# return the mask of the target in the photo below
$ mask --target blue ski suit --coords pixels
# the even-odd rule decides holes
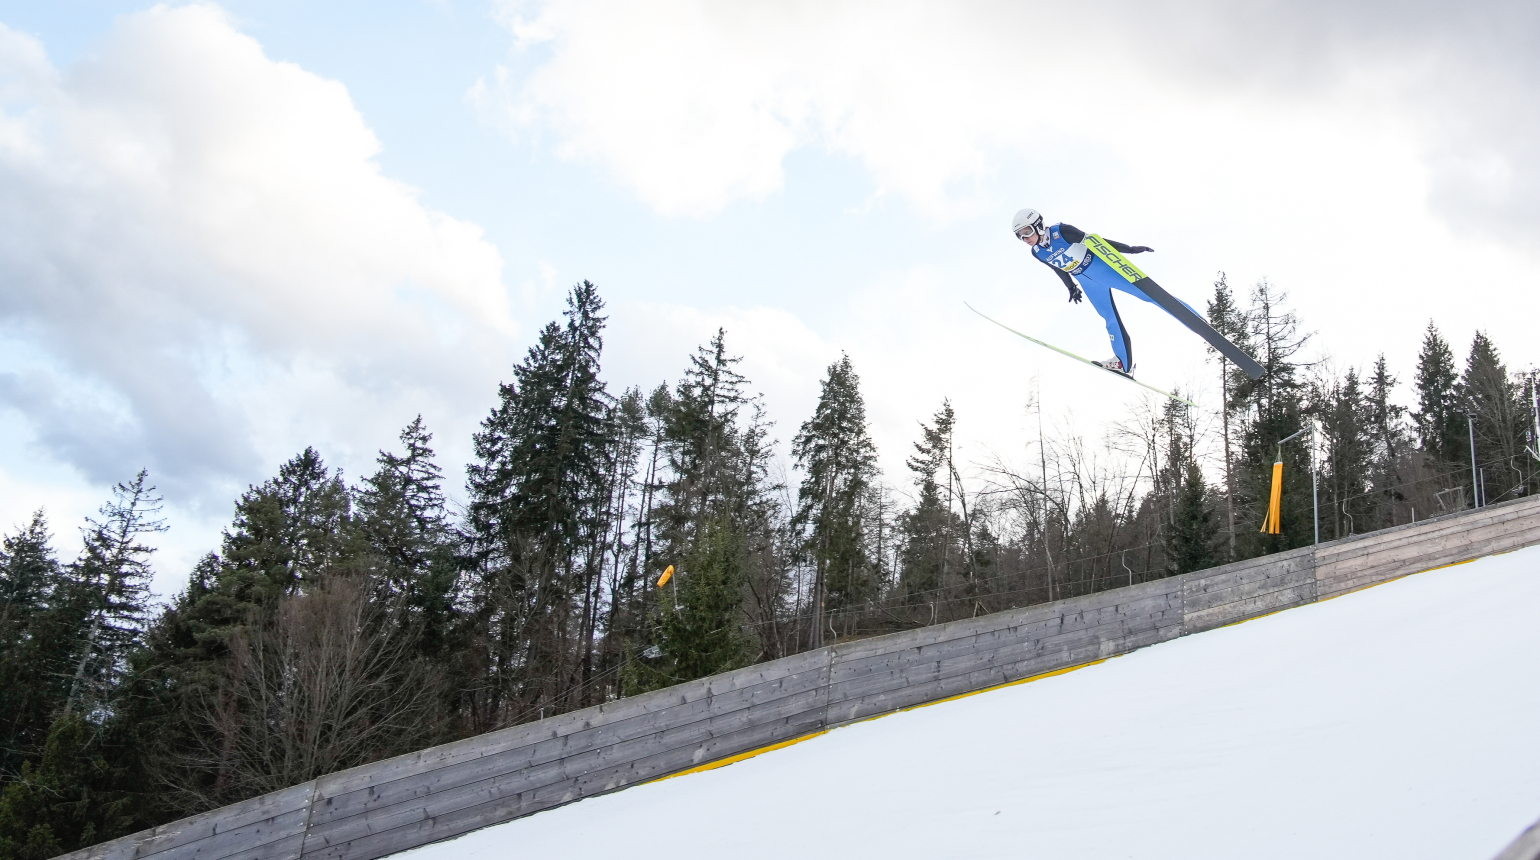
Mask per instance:
[[[1124,371],[1131,374],[1134,368],[1131,339],[1123,325],[1112,295],[1112,290],[1117,289],[1158,306],[1156,302],[1093,253],[1083,243],[1087,233],[1068,224],[1060,223],[1047,228],[1046,237],[1031,249],[1036,257],[1055,271],[1070,291],[1071,301],[1080,301],[1082,286],[1093,307],[1103,319],[1115,354],[1122,363]],[[1116,241],[1105,240],[1121,253],[1130,254],[1151,250],[1143,246],[1129,246]]]

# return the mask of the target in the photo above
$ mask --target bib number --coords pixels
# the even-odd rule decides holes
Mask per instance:
[[[1085,243],[1075,243],[1051,255],[1047,261],[1051,265],[1073,275],[1084,271],[1089,261],[1088,249]]]

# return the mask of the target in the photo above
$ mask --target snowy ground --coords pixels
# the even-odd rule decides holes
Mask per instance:
[[[401,860],[535,858],[890,858],[1424,858],[1489,860],[1540,814],[1540,547],[1419,575],[1322,603],[1164,644],[1068,674],[869,721],[717,770],[675,778],[584,801],[400,855]]]

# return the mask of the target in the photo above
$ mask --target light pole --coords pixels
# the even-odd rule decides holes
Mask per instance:
[[[1540,461],[1540,371],[1532,371],[1530,375],[1529,384],[1532,413],[1532,425],[1529,432],[1531,446],[1527,449],[1531,456]]]
[[[1318,492],[1318,481],[1314,461],[1314,448],[1313,443],[1309,449],[1310,459],[1310,470],[1312,478],[1312,490],[1314,533],[1314,543],[1319,544],[1319,515]],[[1313,420],[1312,423],[1279,441],[1277,461],[1281,462],[1281,448],[1283,444],[1294,439],[1313,427]]]
[[[1471,464],[1473,483],[1473,508],[1480,508],[1482,504],[1474,432],[1474,415],[1470,410],[1463,413],[1467,418],[1469,431]]]
[[[1310,465],[1312,480],[1313,516],[1314,534],[1314,544],[1318,545],[1320,541],[1318,486],[1318,472],[1314,460],[1316,445],[1315,419],[1312,418],[1309,426],[1312,431],[1309,445]]]

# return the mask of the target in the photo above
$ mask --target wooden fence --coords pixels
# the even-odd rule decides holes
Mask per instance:
[[[65,855],[70,860],[310,860],[370,860],[861,719],[1132,651],[1152,644],[1335,596],[1416,572],[1540,543],[1540,502],[1537,497],[1119,589],[824,648],[332,774],[310,782]]]

